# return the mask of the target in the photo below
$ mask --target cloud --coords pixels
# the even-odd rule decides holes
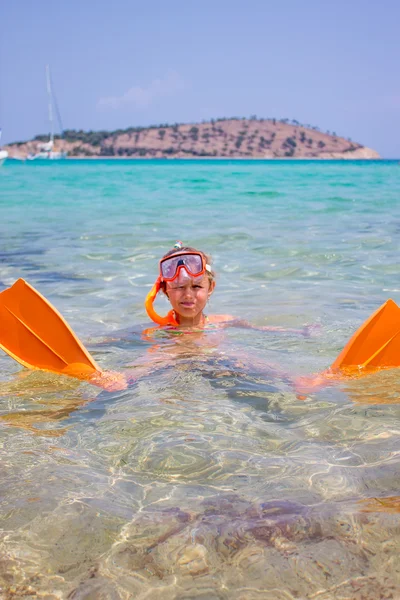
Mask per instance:
[[[110,109],[115,110],[130,106],[138,108],[147,108],[154,100],[168,96],[173,96],[184,89],[184,82],[178,73],[174,71],[168,71],[163,78],[154,79],[148,86],[133,86],[120,96],[113,96],[100,98],[98,102],[98,107],[104,109]]]

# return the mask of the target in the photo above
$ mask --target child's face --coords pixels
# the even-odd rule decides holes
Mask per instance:
[[[188,319],[192,319],[201,314],[205,307],[208,299],[214,289],[215,283],[209,281],[208,277],[205,273],[202,277],[192,278],[178,278],[171,282],[167,282],[166,291],[174,311],[183,317]]]

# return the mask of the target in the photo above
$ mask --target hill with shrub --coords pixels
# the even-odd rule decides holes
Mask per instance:
[[[322,132],[316,127],[301,124],[295,120],[283,119],[261,119],[253,117],[220,119],[194,124],[169,124],[144,127],[131,127],[124,130],[108,131],[87,131],[65,130],[62,137],[55,137],[55,150],[66,151],[71,158],[199,158],[256,158],[261,159],[302,158],[329,159],[380,158],[377,152],[349,139],[339,136],[334,132]],[[5,149],[9,151],[10,157],[17,156],[21,158],[36,152],[38,144],[48,141],[48,135],[39,135],[32,140],[7,145]]]

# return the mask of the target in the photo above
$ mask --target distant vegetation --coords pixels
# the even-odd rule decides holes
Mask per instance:
[[[89,131],[69,129],[64,130],[63,135],[56,135],[54,139],[63,139],[69,142],[74,142],[78,141],[95,146],[100,146],[103,141],[111,137],[118,137],[119,135],[126,134],[130,135],[148,130],[156,129],[164,133],[159,137],[164,137],[166,129],[172,128],[176,133],[182,124],[161,124],[155,125],[132,127],[110,131],[103,130],[97,131]],[[258,118],[254,115],[249,118],[262,123],[270,120],[274,126],[276,123],[289,124],[317,131],[321,131],[319,127],[307,124],[300,124],[297,120],[285,118],[278,119]],[[246,117],[232,117],[228,118],[218,118],[210,120],[210,124],[221,123],[228,121],[246,121]],[[190,130],[190,134],[193,139],[197,139],[199,128],[193,125]],[[34,137],[35,141],[43,142],[48,140],[48,134],[41,134]],[[242,136],[246,135],[246,131],[240,131],[238,135]],[[305,133],[301,132],[301,137],[305,138]],[[331,135],[329,131],[326,131],[327,135]],[[202,121],[203,125],[208,122]],[[19,144],[25,142],[15,142]],[[331,134],[336,136],[336,133]],[[301,139],[302,143],[305,140]]]

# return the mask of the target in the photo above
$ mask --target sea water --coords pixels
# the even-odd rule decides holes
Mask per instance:
[[[2,352],[0,359],[0,466],[1,498],[0,587],[5,598],[140,599],[370,599],[396,597],[400,594],[399,559],[400,372],[394,370],[336,384],[299,398],[292,384],[296,377],[328,368],[355,329],[389,297],[400,301],[400,165],[395,161],[346,162],[292,161],[67,161],[5,164],[0,172],[0,290],[23,276],[56,306],[103,368],[137,374],[137,381],[124,391],[110,393],[72,379],[24,369]],[[231,328],[218,336],[214,330],[195,337],[153,334],[142,301],[157,277],[158,259],[179,239],[212,255],[218,283],[206,312],[232,314],[258,327],[269,325],[289,331]],[[163,314],[169,309],[166,299],[157,299],[157,309]]]

